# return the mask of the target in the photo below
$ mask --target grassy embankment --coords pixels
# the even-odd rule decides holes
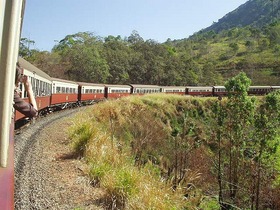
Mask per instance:
[[[203,146],[210,134],[207,127],[211,126],[213,118],[209,107],[215,99],[211,100],[203,98],[192,99],[184,96],[158,94],[139,97],[135,96],[123,98],[116,101],[106,101],[89,108],[76,119],[75,124],[71,129],[70,136],[73,141],[74,149],[86,158],[89,166],[88,172],[95,185],[105,189],[107,196],[107,201],[110,205],[123,209],[181,209],[199,206],[204,209],[217,208],[217,200],[204,195],[203,191],[212,187],[215,178],[209,173],[211,165],[211,153]]]
[[[280,116],[280,93],[274,93],[266,96],[257,98],[235,97],[231,99],[224,99],[220,102],[215,98],[196,98],[183,96],[162,94],[139,96],[132,96],[116,100],[103,102],[91,107],[75,119],[75,125],[71,128],[70,137],[72,139],[75,152],[85,157],[88,164],[88,173],[95,185],[103,188],[106,193],[104,201],[110,208],[127,209],[190,209],[194,208],[209,209],[219,209],[218,201],[218,195],[222,194],[223,202],[232,206],[239,205],[242,209],[256,204],[255,195],[261,201],[260,206],[280,206],[279,200],[280,192],[279,128]],[[230,193],[233,187],[238,185],[237,194]],[[219,185],[217,179],[218,175],[222,178]]]

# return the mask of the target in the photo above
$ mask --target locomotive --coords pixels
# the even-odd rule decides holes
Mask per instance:
[[[192,96],[200,96],[204,97],[215,96],[223,96],[228,95],[225,86],[164,86],[150,85],[132,84],[126,85],[104,84],[77,82],[57,78],[53,78],[24,59],[19,56],[19,62],[24,70],[24,74],[29,77],[29,81],[31,81],[37,104],[39,113],[43,114],[50,111],[86,104],[91,104],[97,101],[108,99],[118,98],[131,95],[141,95],[155,93],[176,94]],[[263,95],[275,90],[280,89],[280,86],[250,86],[247,94],[256,95]],[[25,117],[17,111],[15,115],[16,121]],[[27,101],[27,95],[22,86],[22,98]]]

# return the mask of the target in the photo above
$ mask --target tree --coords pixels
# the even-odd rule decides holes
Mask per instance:
[[[258,114],[256,115],[255,126],[256,130],[253,145],[255,157],[254,155],[254,161],[256,164],[256,173],[254,181],[254,186],[255,186],[254,190],[252,194],[252,206],[254,209],[254,200],[255,202],[255,209],[263,209],[263,207],[260,208],[260,194],[262,178],[264,173],[263,171],[264,165],[265,160],[269,162],[269,157],[276,153],[277,149],[279,145],[279,140],[276,138],[279,131],[280,103],[280,92],[273,92],[266,96],[264,103],[260,106]]]
[[[26,59],[27,58],[31,56],[32,54],[32,50],[30,49],[30,45],[34,45],[35,43],[35,41],[27,39],[28,38],[22,38],[20,39],[19,52],[19,56],[20,56]]]
[[[132,44],[140,43],[144,42],[144,40],[139,34],[136,30],[133,30],[131,34],[128,38],[128,42]]]
[[[243,151],[245,150],[247,142],[251,139],[251,129],[254,115],[256,107],[255,98],[253,97],[248,97],[247,92],[251,83],[251,81],[243,71],[236,76],[228,80],[225,84],[226,89],[228,92],[228,102],[224,108],[226,113],[226,118],[223,123],[225,133],[223,133],[224,138],[223,143],[224,153],[224,163],[223,161],[224,175],[223,180],[225,180],[223,188],[227,190],[223,193],[224,203],[223,205],[235,206],[242,201],[244,194],[240,190],[245,183],[239,184],[246,178],[241,175],[246,169],[246,160]]]
[[[81,32],[73,35],[68,35],[63,39],[53,48],[53,52],[58,53],[62,58],[61,60],[65,67],[65,72],[69,77],[71,79],[79,81],[98,83],[105,83],[109,75],[109,69],[106,60],[101,56],[102,50],[102,43],[99,37],[95,37],[92,33],[86,32]]]
[[[110,75],[107,80],[109,83],[116,84],[126,84],[130,82],[130,78],[129,73],[131,61],[131,56],[132,52],[130,48],[128,47],[126,42],[124,41],[119,37],[116,37],[110,36],[106,38],[105,39],[103,54],[107,62],[109,67]]]

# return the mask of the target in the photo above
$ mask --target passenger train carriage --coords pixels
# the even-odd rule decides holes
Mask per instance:
[[[105,98],[109,98],[107,99],[114,98],[118,98],[130,95],[130,93],[131,87],[128,85],[116,85],[106,84],[105,87]]]
[[[134,84],[130,84],[131,88],[131,94],[142,95],[152,93],[159,93],[161,89],[160,90],[160,86],[154,85],[148,85]]]
[[[225,87],[223,86],[213,86],[213,96],[223,96],[227,95],[227,92]]]
[[[163,86],[162,88],[161,86],[161,91],[159,91],[165,93],[170,94],[174,94],[185,95],[186,93],[186,87],[182,86]]]
[[[249,89],[248,94],[255,95],[264,95],[272,91],[272,90],[271,86],[250,86]]]
[[[61,109],[72,106],[78,102],[78,83],[72,81],[55,78],[52,78],[52,93],[50,105],[52,107],[61,108]]]
[[[52,94],[51,89],[52,84],[51,77],[47,74],[36,67],[22,58],[20,56],[19,58],[19,62],[21,66],[23,69],[23,74],[26,75],[31,83],[33,91],[36,101],[38,109],[41,113],[42,112],[48,108],[50,104],[50,98]],[[24,100],[28,102],[27,92],[25,90],[23,85],[21,83],[20,87],[21,91],[21,96]],[[24,115],[17,111],[16,111],[15,115],[15,119],[18,120],[25,117]]]
[[[78,85],[78,101],[82,103],[88,104],[92,104],[95,101],[103,100],[105,97],[105,85],[101,84],[87,83],[79,82]]]
[[[201,86],[203,87],[196,86],[192,87],[188,86],[187,89],[186,93],[187,95],[196,96],[212,96],[213,92],[213,87],[209,86],[207,88],[207,86],[205,87]]]

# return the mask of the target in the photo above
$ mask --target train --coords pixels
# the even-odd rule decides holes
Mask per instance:
[[[19,56],[19,62],[25,71],[23,73],[29,78],[35,95],[39,113],[44,114],[59,109],[63,109],[71,107],[80,106],[86,104],[91,104],[106,99],[114,99],[132,95],[141,95],[155,93],[176,94],[190,96],[210,97],[211,96],[226,96],[227,92],[225,86],[163,86],[153,85],[131,84],[124,85],[108,84],[99,84],[73,81],[50,77],[50,76]],[[251,95],[264,95],[275,90],[280,90],[280,86],[250,86],[248,92]],[[26,92],[23,86],[21,86],[23,100],[28,100]],[[20,113],[16,111],[15,116],[16,121],[17,121],[25,117]]]

